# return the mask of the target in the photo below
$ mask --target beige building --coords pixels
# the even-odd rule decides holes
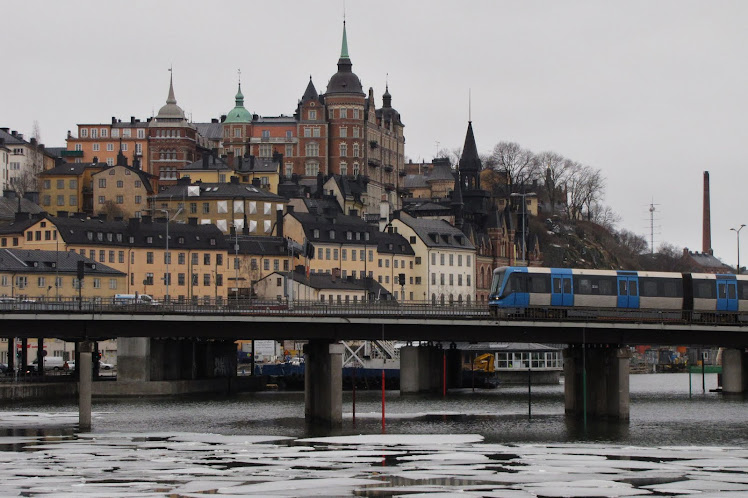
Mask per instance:
[[[187,179],[179,181],[177,185],[162,191],[155,197],[154,204],[156,213],[163,209],[167,210],[178,221],[186,221],[191,218],[196,218],[201,225],[214,224],[222,233],[229,233],[232,228],[248,235],[268,236],[273,234],[279,211],[283,211],[287,203],[286,199],[253,186],[239,183],[238,178],[233,177],[229,183],[190,183]]]
[[[169,252],[165,251],[167,225],[163,220],[154,222],[149,215],[141,218],[132,218],[128,221],[106,221],[99,219],[83,219],[75,217],[48,217],[17,221],[0,229],[0,245],[18,243],[18,248],[69,251],[73,251],[127,274],[127,279],[124,288],[118,288],[120,293],[143,293],[162,300],[168,293],[174,300],[202,300],[225,299],[228,294],[228,286],[225,279],[230,272],[227,257],[227,244],[223,234],[212,225],[205,225],[169,223]]]
[[[77,275],[78,261],[84,262],[84,276],[80,290],[81,298],[102,300],[109,299],[126,288],[126,274],[71,251],[34,250],[28,249],[0,249],[0,296],[18,299],[28,299],[33,301],[79,298],[79,283]]]
[[[415,218],[400,212],[400,217],[391,221],[393,228],[409,242],[414,252],[414,284],[412,290],[416,296],[436,304],[442,304],[454,302],[475,302],[475,248],[464,233],[442,220]]]
[[[347,278],[342,278],[336,273],[318,273],[306,275],[303,267],[301,266],[290,272],[274,272],[259,281],[256,286],[258,298],[262,300],[289,301],[316,301],[332,305],[354,304],[365,301],[366,292],[380,300],[388,300],[393,297],[381,286],[374,282],[367,282],[361,279]]]
[[[114,214],[125,218],[142,216],[149,213],[148,204],[149,197],[153,195],[157,189],[158,178],[139,169],[125,165],[115,165],[93,174],[91,183],[93,191],[93,211],[99,213]]]

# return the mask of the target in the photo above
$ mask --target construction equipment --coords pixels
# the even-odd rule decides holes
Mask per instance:
[[[494,353],[487,353],[476,357],[473,362],[473,367],[476,371],[480,371],[489,373],[493,373],[495,371],[494,364]]]

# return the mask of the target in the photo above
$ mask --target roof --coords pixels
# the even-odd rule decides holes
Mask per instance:
[[[725,269],[728,271],[732,271],[732,268],[726,265],[716,257],[711,254],[705,253],[694,252],[688,251],[687,254],[693,262],[703,268],[721,269]]]
[[[27,145],[29,142],[18,136],[15,136],[11,133],[6,132],[4,129],[0,129],[0,138],[3,139],[6,145]]]
[[[241,82],[238,86],[238,91],[235,97],[235,107],[227,113],[224,123],[252,123],[252,115],[244,106],[244,97],[241,91]]]
[[[317,101],[319,100],[319,96],[313,83],[311,75],[310,76],[309,82],[302,97],[301,102],[305,103],[312,100]]]
[[[198,134],[207,139],[214,140],[221,140],[223,135],[222,134],[222,123],[218,122],[211,122],[209,123],[193,123],[197,130]]]
[[[376,241],[378,253],[384,253],[400,255],[414,255],[415,253],[410,244],[402,235],[396,233],[380,232],[376,232],[373,239]]]
[[[361,82],[357,75],[352,72],[352,63],[348,54],[347,39],[346,31],[344,22],[341,55],[338,64],[338,72],[331,77],[328,84],[326,95],[337,93],[348,94],[357,94],[365,96]]]
[[[71,217],[66,218],[58,217],[49,217],[50,221],[56,226],[64,242],[68,244],[83,245],[99,244],[109,246],[166,248],[166,228],[165,221],[159,220],[151,221],[150,217],[133,218],[128,221],[106,221],[99,219],[83,219]],[[170,249],[224,249],[228,247],[223,234],[215,225],[196,225],[171,222],[169,226],[169,243]]]
[[[54,251],[19,249],[1,249],[0,254],[0,271],[40,273],[47,273],[52,272],[77,274],[78,261],[85,261],[85,275],[100,275],[125,276],[126,274],[122,272],[71,251]]]
[[[206,170],[206,165],[208,170],[229,170],[231,169],[228,164],[223,158],[208,154],[202,158],[184,167],[184,170]]]
[[[267,236],[249,236],[240,234],[238,235],[225,235],[226,241],[231,251],[234,245],[238,242],[239,246],[238,250],[239,254],[248,255],[278,256],[288,256],[287,239],[281,237]]]
[[[297,266],[291,274],[294,280],[317,290],[334,290],[367,291],[372,294],[383,297],[392,295],[382,285],[372,278],[363,279],[348,277],[344,278],[340,277],[335,277],[330,273],[311,273],[308,278],[305,273],[303,267]],[[280,276],[286,277],[290,274],[287,272],[274,272],[264,278],[271,278]]]
[[[64,163],[48,170],[39,173],[39,176],[81,176],[87,168],[104,168],[108,165],[105,163]]]
[[[459,162],[459,167],[460,171],[481,171],[482,168],[476,145],[471,121],[469,121],[465,140],[461,156]]]
[[[356,200],[360,201],[361,197],[366,191],[366,184],[363,180],[363,176],[360,176],[356,179],[335,174],[330,177],[327,181],[331,179],[335,182],[344,198],[352,197]]]
[[[0,221],[7,220],[15,220],[16,213],[18,212],[18,198],[0,197]],[[21,211],[27,213],[38,213],[42,211],[42,208],[33,202],[21,197]]]
[[[401,213],[399,220],[403,223],[411,228],[417,235],[428,247],[435,247],[470,250],[476,249],[463,232],[443,220],[438,220],[412,217],[405,213]]]
[[[179,121],[186,120],[184,112],[178,105],[174,94],[173,83],[173,77],[170,75],[170,84],[168,96],[165,105],[161,107],[155,119],[156,123],[160,121]]]
[[[25,230],[39,221],[44,218],[41,216],[29,216],[22,219],[14,219],[11,223],[4,225],[0,225],[0,235],[13,235],[22,234]],[[17,206],[17,200],[12,200],[16,202],[16,208]]]
[[[456,342],[456,346],[458,350],[474,351],[497,352],[544,352],[561,351],[560,348],[545,344],[535,343],[494,342],[482,342],[478,343]]]
[[[67,147],[46,147],[44,150],[48,156],[56,158],[61,157],[62,157],[62,152],[67,150]]]
[[[313,243],[329,243],[362,245],[366,244],[373,245],[374,235],[370,226],[359,217],[341,214],[338,208],[334,211],[332,209],[319,214],[315,212],[304,213],[296,212],[288,213],[287,216],[291,216],[298,220],[304,230],[306,239]],[[347,239],[349,231],[351,239]]]
[[[201,199],[222,199],[239,198],[255,200],[261,200],[286,203],[286,199],[258,188],[252,185],[237,183],[203,183],[199,182],[192,184],[179,184],[168,188],[158,193],[155,199],[167,199],[171,198],[196,200]]]

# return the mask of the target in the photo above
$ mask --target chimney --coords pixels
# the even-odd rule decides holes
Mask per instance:
[[[711,243],[710,203],[710,195],[709,172],[705,170],[703,180],[703,221],[702,244],[702,252],[705,254],[713,254]]]
[[[67,218],[69,215],[68,211],[57,211],[57,217],[62,218]]]
[[[112,121],[112,125],[116,124],[117,120],[116,121],[116,117],[113,116],[111,119]]]
[[[203,169],[208,169],[209,167],[209,157],[211,157],[207,154],[203,154],[202,157],[202,161]]]
[[[253,184],[251,185],[259,189],[260,187],[261,189],[261,180],[258,178],[253,178],[251,183]]]
[[[135,124],[135,117],[133,116],[130,117],[130,122],[131,124]]]
[[[211,121],[211,123],[215,124],[219,122],[217,118],[212,118]]]
[[[238,185],[239,183],[239,177],[237,176],[231,176],[230,179],[230,183],[233,184]]]
[[[284,237],[284,229],[283,210],[279,208],[276,212],[276,236],[282,238]]]
[[[129,231],[134,232],[138,230],[140,223],[140,218],[134,217],[133,218],[129,218],[128,223],[128,229]]]
[[[332,281],[336,281],[340,276],[340,268],[336,268],[338,267],[332,269],[331,278],[332,276]]]

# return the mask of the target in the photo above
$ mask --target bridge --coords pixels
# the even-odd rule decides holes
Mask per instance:
[[[306,340],[306,412],[309,419],[338,424],[342,416],[342,388],[341,376],[343,340],[395,340],[408,342],[427,341],[429,346],[405,346],[401,351],[401,392],[436,390],[449,371],[452,377],[461,366],[459,352],[448,347],[454,341],[489,342],[537,342],[569,344],[565,354],[565,395],[567,413],[628,419],[628,366],[630,354],[627,346],[641,344],[717,346],[729,348],[723,355],[723,388],[725,392],[745,392],[748,385],[748,323],[720,323],[669,317],[633,310],[618,314],[614,319],[600,319],[596,310],[587,310],[584,315],[566,319],[548,317],[493,319],[484,305],[453,305],[441,306],[428,303],[397,304],[393,302],[332,304],[315,302],[220,302],[116,305],[108,302],[0,303],[0,337],[13,338],[53,337],[80,343],[80,371],[85,371],[85,355],[90,359],[91,341],[118,338],[120,374],[124,379],[147,382],[154,379],[153,372],[165,379],[195,378],[195,362],[220,358],[231,363],[234,339]],[[212,340],[216,345],[205,351],[196,341]]]

